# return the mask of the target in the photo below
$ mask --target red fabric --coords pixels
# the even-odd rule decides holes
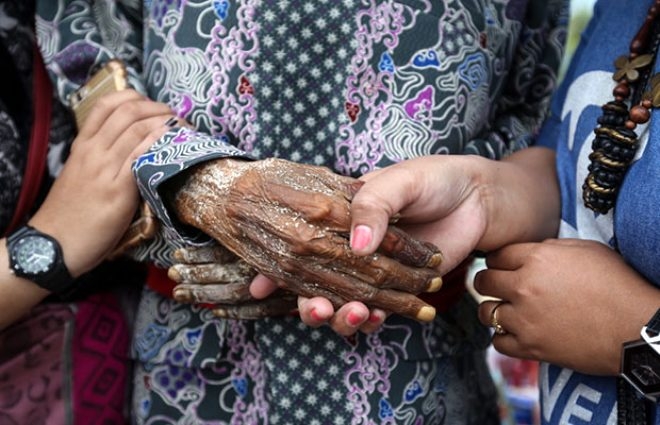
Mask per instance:
[[[437,311],[444,312],[456,304],[466,291],[466,287],[465,282],[469,265],[472,261],[465,261],[449,273],[443,277],[443,287],[437,292],[420,294],[420,298],[435,307]],[[147,276],[147,285],[156,292],[167,298],[172,298],[172,291],[177,284],[167,276],[167,270],[149,264]],[[205,307],[213,307],[213,305],[204,304]]]
[[[73,406],[76,425],[87,424],[122,425],[128,423],[124,411],[126,391],[128,383],[129,367],[128,363],[129,331],[116,298],[109,294],[96,294],[79,303],[76,315],[72,358],[73,372]]]
[[[72,419],[74,425],[125,425],[129,423],[126,407],[130,363],[128,359],[129,331],[116,297],[109,293],[94,295],[85,300],[74,303],[44,303],[39,305],[23,318],[0,332],[0,424],[55,425],[70,424]]]
[[[38,48],[35,47],[33,74],[33,121],[26,165],[19,196],[12,219],[5,232],[10,233],[14,228],[18,227],[28,214],[30,209],[33,205],[39,192],[39,187],[44,176],[51,119],[52,86],[48,77]]]

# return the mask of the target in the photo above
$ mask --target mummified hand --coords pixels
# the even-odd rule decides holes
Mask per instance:
[[[351,300],[362,302],[369,306],[424,321],[433,320],[436,310],[414,295],[438,290],[442,282],[436,268],[443,257],[436,247],[413,239],[392,225],[376,254],[361,256],[354,255],[349,247],[350,201],[362,183],[357,180],[332,173],[329,169],[274,159],[253,162],[230,159],[220,159],[199,166],[175,182],[172,204],[180,220],[207,233],[259,272],[276,282],[280,288],[305,297],[323,296],[338,307]]]
[[[199,303],[212,305],[214,314],[218,316],[239,319],[255,319],[261,317],[287,314],[293,312],[296,308],[296,295],[281,289],[272,294],[266,299],[256,299],[249,293],[249,285],[258,272],[250,265],[222,246],[215,245],[207,247],[188,247],[177,250],[174,254],[174,259],[177,263],[170,267],[167,275],[178,284],[173,291],[173,296],[177,301],[185,303]]]

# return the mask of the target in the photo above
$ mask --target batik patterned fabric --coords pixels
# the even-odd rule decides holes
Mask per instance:
[[[138,83],[151,98],[168,103],[197,130],[172,130],[135,164],[142,193],[167,226],[159,241],[196,237],[175,226],[158,191],[163,182],[202,160],[228,156],[277,157],[331,167],[339,173],[356,176],[422,154],[478,154],[497,159],[531,143],[544,116],[561,58],[568,6],[561,0],[468,1],[390,0],[295,1],[285,0],[178,0],[134,2],[38,1],[40,43],[62,99],[83,81],[92,65],[114,56],[128,57]],[[392,316],[378,333],[344,338],[326,328],[310,329],[293,316],[251,321],[221,320],[204,308],[179,304],[145,289],[138,316],[134,346],[139,365],[135,377],[134,414],[137,424],[239,423],[304,424],[482,424],[499,423],[494,389],[483,357],[490,333],[477,322],[475,302],[467,297],[429,325]],[[153,258],[165,266],[169,260],[162,255]],[[143,49],[141,62],[131,55]],[[166,246],[154,250],[166,255]]]

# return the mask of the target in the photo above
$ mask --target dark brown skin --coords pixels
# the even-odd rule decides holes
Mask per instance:
[[[338,307],[350,300],[362,301],[369,306],[423,321],[433,320],[435,310],[415,295],[420,293],[439,290],[442,281],[436,268],[443,257],[435,246],[415,240],[396,227],[390,226],[378,252],[372,255],[358,256],[351,251],[349,244],[350,224],[350,201],[362,183],[355,179],[334,174],[329,169],[277,159],[250,162],[231,159],[220,159],[199,166],[175,182],[171,203],[180,221],[204,231],[241,260],[226,257],[222,262],[205,253],[207,261],[196,259],[188,263],[225,263],[227,268],[224,272],[211,271],[215,266],[203,267],[194,272],[184,265],[174,266],[169,275],[186,286],[179,285],[177,299],[190,302],[214,302],[221,305],[219,314],[232,317],[237,302],[255,303],[244,288],[254,275],[246,264],[277,283],[282,290],[275,298],[284,297],[288,309],[296,303],[287,304],[291,294],[307,297],[324,296]],[[238,271],[242,268],[242,278],[226,278],[230,268]],[[231,289],[218,289],[218,284],[231,284]]]

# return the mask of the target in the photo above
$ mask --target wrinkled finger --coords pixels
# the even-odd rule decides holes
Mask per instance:
[[[435,292],[442,287],[442,279],[438,271],[431,268],[423,268],[407,266],[384,255],[355,256],[342,236],[334,234],[328,234],[323,237],[315,237],[316,230],[307,226],[302,226],[297,229],[298,239],[307,242],[291,246],[291,252],[301,256],[333,259],[331,266],[336,272],[351,275],[375,287],[401,290],[412,293]],[[274,228],[272,232],[278,232]]]
[[[178,283],[195,284],[239,284],[248,285],[257,273],[253,268],[243,261],[238,261],[234,263],[220,264],[199,264],[195,265],[181,264],[175,264],[168,269],[168,277]]]
[[[434,268],[439,266],[443,259],[441,251],[434,245],[430,243],[420,241],[412,237],[401,229],[394,226],[389,226],[378,249],[378,251],[388,256],[398,260],[407,265],[418,267],[427,267]]]
[[[296,300],[294,296],[280,298],[273,298],[237,305],[225,305],[219,306],[212,311],[217,317],[245,320],[252,320],[267,317],[280,316],[294,313],[296,310]]]
[[[319,286],[318,282],[323,282],[323,291],[332,293],[341,300],[349,300],[360,301],[372,308],[378,308],[395,313],[424,322],[432,320],[435,316],[435,308],[413,295],[405,292],[387,289],[379,289],[351,276],[338,273],[334,270],[328,270],[319,266],[305,268],[305,281],[295,285],[291,291],[305,297],[324,296],[326,295],[317,293]],[[282,264],[282,268],[291,273],[298,267],[294,266],[286,259]],[[341,307],[344,303],[337,304],[331,297],[330,300],[336,308]]]
[[[191,304],[205,303],[206,304],[233,303],[244,302],[252,299],[247,284],[231,283],[229,284],[209,284],[205,285],[187,284],[181,284],[176,286],[173,290],[173,298],[177,301],[182,303]]]
[[[181,263],[195,264],[214,263],[226,263],[235,262],[238,257],[223,246],[219,244],[215,244],[211,246],[197,247],[190,246],[178,249],[173,254],[174,261]]]

